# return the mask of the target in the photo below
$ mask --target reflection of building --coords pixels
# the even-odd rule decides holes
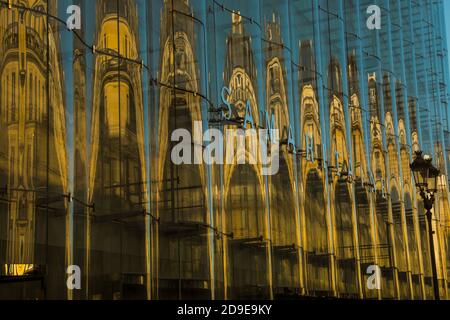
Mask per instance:
[[[200,164],[186,164],[175,166],[171,159],[172,146],[170,138],[175,129],[187,130],[192,136],[196,131],[201,133],[194,123],[202,121],[200,97],[192,93],[199,92],[198,68],[195,52],[198,48],[195,43],[195,22],[190,15],[191,9],[188,1],[177,0],[164,2],[161,9],[160,36],[160,55],[157,57],[161,64],[159,70],[160,81],[167,85],[160,88],[158,94],[158,110],[154,113],[158,123],[154,138],[157,144],[152,163],[153,210],[159,221],[154,230],[157,236],[153,248],[155,287],[155,296],[161,299],[211,298],[211,266],[207,255],[211,245],[207,236],[210,225],[205,188],[205,167]],[[201,157],[196,147],[193,157]],[[192,141],[192,143],[200,145],[202,141]]]
[[[448,65],[440,22],[442,0],[268,1],[224,1],[154,0],[82,1],[82,31],[70,32],[54,18],[46,19],[45,10],[54,15],[62,14],[55,1],[12,1],[12,8],[0,5],[0,298],[23,298],[114,299],[233,299],[321,297],[369,299],[431,299],[433,290],[429,246],[423,211],[409,168],[415,150],[424,149],[442,171],[434,215],[438,275],[441,298],[450,298],[449,176],[450,114],[448,107]],[[271,125],[280,131],[279,171],[270,177],[262,174],[262,145],[250,149],[250,136],[243,137],[247,147],[238,149],[238,138],[226,134],[227,130],[243,129],[245,113],[250,112],[257,129]],[[201,159],[209,141],[197,139],[208,128],[224,133],[223,150],[238,150],[227,164],[207,164]],[[389,13],[380,31],[365,29],[364,17],[354,9],[376,3]],[[191,135],[192,163],[174,164],[171,154],[179,141],[170,141],[175,130]],[[81,266],[82,290],[65,288],[65,270],[71,263]],[[223,92],[234,109],[227,122],[219,117]],[[381,270],[380,289],[369,287],[373,270]],[[18,9],[18,3],[34,10]]]
[[[133,0],[119,2],[119,6],[110,1],[98,1],[96,14],[97,20],[96,47],[107,54],[96,56],[93,78],[93,99],[88,186],[88,203],[95,203],[95,210],[88,213],[92,215],[87,226],[88,268],[89,286],[93,297],[103,298],[126,298],[128,294],[133,297],[146,297],[146,288],[142,279],[146,278],[145,231],[146,202],[147,197],[146,170],[144,155],[144,120],[142,95],[141,66],[126,60],[138,59],[139,45],[137,41],[137,9]],[[123,254],[122,236],[127,239],[127,253]],[[103,276],[105,267],[109,268],[111,276],[106,278]],[[109,284],[111,288],[105,289]]]
[[[223,209],[221,213],[224,231],[234,237],[225,237],[223,243],[224,266],[226,297],[231,299],[243,296],[269,297],[271,278],[268,267],[270,256],[267,240],[269,239],[268,233],[267,208],[261,204],[266,202],[266,194],[263,188],[261,173],[257,164],[250,164],[250,157],[254,156],[247,145],[244,155],[235,155],[245,158],[246,165],[237,165],[237,159],[230,164],[225,164],[223,172]],[[228,98],[236,107],[239,117],[244,117],[247,101],[250,103],[250,109],[256,123],[260,123],[257,100],[256,68],[254,54],[251,48],[251,37],[245,29],[244,22],[239,14],[233,14],[231,30],[227,36],[226,58],[223,83],[228,84],[233,94]],[[229,146],[231,142],[225,141],[225,145]],[[246,204],[249,199],[253,205]]]
[[[68,177],[64,105],[62,88],[63,84],[58,54],[60,40],[54,32],[56,25],[50,24],[47,38],[47,21],[44,16],[27,11],[9,10],[2,6],[0,10],[1,20],[0,38],[2,42],[0,49],[1,95],[1,132],[0,175],[2,183],[5,188],[5,199],[1,202],[2,236],[2,252],[0,259],[3,274],[12,276],[30,274],[42,274],[46,269],[53,281],[63,281],[64,269],[59,272],[57,264],[64,263],[68,257],[64,248],[65,234],[65,215],[66,205],[63,195],[67,193],[67,181]],[[45,5],[38,1],[26,1],[26,4],[36,9],[46,10]],[[49,290],[48,294],[56,296],[64,292],[59,285]],[[55,246],[45,248],[46,241],[54,242]],[[56,2],[51,1],[52,11],[56,9]],[[58,228],[58,233],[54,232],[53,228]],[[52,99],[48,101],[49,94]]]
[[[283,145],[280,150],[279,173],[269,179],[270,187],[269,197],[270,205],[270,237],[272,241],[272,259],[273,263],[272,276],[273,293],[275,298],[301,293],[299,285],[301,277],[301,261],[300,232],[296,232],[300,229],[299,214],[299,209],[294,197],[296,190],[294,167],[294,158],[287,146]],[[281,35],[280,18],[274,15],[271,20],[266,22],[265,35],[268,42],[263,44],[266,73],[265,79],[266,105],[267,111],[275,116],[275,127],[280,129],[280,138],[283,142],[289,136],[287,131],[291,126],[291,116],[289,112],[288,101],[289,95],[286,80],[286,58],[283,49],[283,40]]]

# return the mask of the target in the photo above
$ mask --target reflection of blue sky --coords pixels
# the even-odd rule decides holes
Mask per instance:
[[[139,48],[139,59],[141,59],[145,65],[149,65],[148,50],[147,51],[148,46],[147,39],[148,38],[147,31],[147,24],[142,22],[147,20],[147,13],[145,0],[141,0],[136,2],[137,9],[138,15],[138,28],[139,28],[136,41]],[[143,96],[144,126],[144,135],[145,157],[146,159],[150,159],[149,138],[149,132],[148,121],[145,120],[149,118],[149,85],[148,81],[149,75],[146,69],[143,68],[141,73],[142,79]],[[147,172],[150,172],[150,163],[148,160],[146,164],[145,164]],[[147,189],[149,193],[151,187],[149,179],[147,179]]]

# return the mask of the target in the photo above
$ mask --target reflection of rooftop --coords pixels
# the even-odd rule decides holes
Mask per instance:
[[[26,38],[27,48],[32,50],[36,53],[37,57],[41,57],[40,58],[44,57],[44,49],[45,47],[43,41],[42,41],[40,36],[37,32],[37,31],[29,27],[26,27]]]
[[[105,73],[111,72],[115,73],[120,71],[124,73],[125,74],[130,74],[132,68],[128,62],[122,59],[121,59],[119,63],[119,58],[108,58],[104,60],[103,60],[101,64],[101,68],[100,72]],[[112,55],[118,56],[116,52],[115,54]]]

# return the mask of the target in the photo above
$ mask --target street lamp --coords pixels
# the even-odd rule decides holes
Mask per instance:
[[[428,227],[429,241],[433,279],[433,283],[435,300],[440,300],[439,292],[439,288],[436,263],[436,259],[434,247],[433,235],[434,233],[432,223],[432,210],[435,199],[435,194],[438,190],[438,178],[441,172],[437,168],[433,166],[431,156],[427,155],[422,155],[423,151],[415,151],[416,158],[410,165],[415,181],[416,186],[419,191],[423,201],[427,219]]]

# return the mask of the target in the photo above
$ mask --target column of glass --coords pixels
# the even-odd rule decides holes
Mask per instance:
[[[434,153],[434,147],[432,143],[430,123],[430,115],[431,111],[428,106],[429,102],[429,71],[430,69],[428,56],[425,43],[429,27],[424,19],[424,12],[425,8],[424,3],[412,2],[412,17],[414,26],[416,59],[416,65],[418,84],[418,97],[419,95],[418,115],[421,133],[420,149],[429,154]],[[417,195],[419,220],[419,226],[422,250],[425,294],[426,299],[433,299],[431,266],[427,227],[423,213],[424,211],[423,204],[419,195]]]
[[[66,228],[65,230],[66,207],[63,195],[67,190],[67,166],[65,155],[65,119],[60,78],[61,72],[58,57],[59,43],[56,34],[57,24],[47,19],[47,13],[55,14],[58,8],[52,3],[47,3],[32,8],[30,3],[22,3],[14,2],[9,9],[7,3],[1,3],[1,13],[4,17],[2,31],[5,46],[2,47],[3,60],[5,64],[2,68],[2,107],[2,170],[3,178],[2,217],[4,221],[2,229],[3,250],[2,259],[4,263],[3,275],[7,277],[19,277],[19,282],[5,284],[1,291],[10,297],[23,298],[52,298],[65,295],[64,280],[65,246]],[[26,283],[20,281],[20,277],[33,275],[25,293],[21,289]],[[57,197],[58,204],[50,209],[50,202]],[[49,286],[50,282],[62,283],[61,285]]]
[[[419,142],[421,139],[420,123],[418,117],[418,109],[419,103],[417,73],[416,62],[417,52],[416,54],[414,23],[412,5],[413,1],[400,2],[402,13],[402,19],[404,43],[404,49],[406,81],[408,88],[408,97],[409,127],[410,133],[407,137],[413,152],[420,149]],[[422,247],[422,243],[419,232],[420,227],[419,220],[419,215],[424,214],[417,211],[416,201],[417,195],[416,191],[412,189],[410,195],[405,195],[405,208],[407,231],[410,257],[410,261],[413,293],[414,299],[419,299],[424,297],[424,292]],[[414,188],[415,184],[411,177],[411,185]]]
[[[428,1],[430,20],[432,23],[432,58],[432,70],[433,80],[432,85],[434,89],[433,96],[435,111],[435,115],[432,119],[433,135],[435,148],[434,161],[436,166],[445,174],[447,167],[447,160],[445,154],[446,145],[445,141],[444,130],[447,124],[445,117],[446,112],[445,109],[448,108],[446,92],[445,78],[442,71],[442,67],[444,58],[442,52],[443,43],[447,41],[442,38],[441,24],[439,16],[442,12],[441,2],[434,2]],[[447,297],[446,271],[446,255],[444,241],[446,232],[445,223],[447,215],[443,210],[442,202],[446,200],[446,185],[441,179],[435,207],[436,223],[436,235],[438,255],[438,278],[441,298]]]
[[[275,115],[275,126],[279,131],[281,140],[279,170],[274,176],[268,176],[270,204],[270,216],[272,255],[272,269],[274,298],[280,298],[298,295],[301,291],[300,268],[301,259],[300,240],[299,204],[297,196],[297,170],[296,165],[297,145],[288,145],[287,141],[290,133],[294,136],[296,130],[293,106],[292,83],[292,71],[297,69],[291,65],[292,58],[291,39],[289,25],[289,1],[261,1],[261,8],[262,25],[265,31],[262,39],[263,51],[265,83],[265,111],[270,115]],[[289,186],[288,190],[283,186]]]
[[[321,57],[323,69],[326,75],[324,83],[324,103],[326,129],[329,147],[326,156],[328,169],[329,189],[328,198],[330,202],[332,227],[334,242],[334,253],[336,290],[339,297],[358,297],[358,275],[360,271],[356,257],[357,246],[355,209],[351,183],[352,155],[350,127],[347,64],[344,27],[344,18],[341,2],[323,1],[319,3],[319,10],[322,51]]]
[[[368,98],[367,75],[364,69],[366,61],[363,44],[362,31],[365,27],[365,15],[360,14],[366,11],[359,1],[344,1],[345,14],[348,64],[349,100],[349,107],[351,119],[352,152],[353,158],[354,191],[357,216],[358,246],[359,261],[361,273],[361,294],[364,299],[378,299],[378,291],[368,288],[367,283],[370,273],[368,268],[373,265],[377,265],[374,229],[374,214],[370,183],[371,160],[370,156],[370,131],[369,120],[370,116]]]
[[[444,134],[445,141],[444,156],[447,162],[446,173],[450,172],[450,127],[449,123],[450,119],[449,98],[449,72],[448,49],[446,40],[448,35],[446,31],[446,23],[450,23],[445,21],[444,8],[444,4],[441,0],[437,9],[437,15],[440,21],[441,41],[441,47],[439,56],[442,62],[441,70],[443,79],[444,89],[441,95],[442,97],[444,124]],[[447,177],[442,183],[446,185],[443,187],[442,204],[442,211],[444,214],[442,221],[444,230],[443,250],[446,254],[444,262],[444,276],[446,279],[446,285],[447,299],[450,298],[450,276],[449,272],[450,260],[450,256],[449,252],[450,248],[450,233],[449,235],[450,208],[448,182],[448,174]]]
[[[408,114],[408,84],[406,80],[405,65],[405,49],[404,32],[402,20],[401,3],[395,1],[390,3],[391,33],[393,64],[396,79],[395,81],[396,113],[396,129],[397,157],[397,161],[400,172],[397,181],[400,194],[400,212],[392,197],[393,205],[393,212],[394,234],[396,241],[397,263],[398,269],[400,296],[401,299],[411,299],[413,294],[412,289],[411,263],[410,258],[409,241],[406,216],[406,210],[409,210],[411,205],[410,196],[415,189],[409,165],[412,161],[412,147],[410,143],[410,130]],[[414,242],[412,246],[414,249]]]
[[[152,24],[151,31],[151,54],[153,76],[157,80],[153,84],[153,92],[156,108],[152,108],[150,114],[151,131],[150,136],[151,142],[152,212],[158,220],[153,231],[155,238],[153,248],[155,297],[162,299],[202,298],[207,299],[212,298],[213,259],[211,255],[212,243],[211,237],[212,221],[210,213],[208,168],[201,160],[203,146],[202,142],[203,128],[207,127],[206,120],[207,100],[206,50],[205,44],[206,34],[205,6],[203,1],[188,2],[179,0],[152,2],[151,7]],[[191,137],[191,142],[183,141],[189,149],[193,147],[193,157],[178,165],[172,157],[175,144],[171,135],[181,130]]]
[[[368,85],[368,105],[370,117],[368,124],[370,127],[370,150],[371,166],[369,182],[369,186],[373,197],[375,213],[376,261],[381,270],[381,289],[378,294],[380,298],[391,299],[395,297],[395,293],[392,252],[392,240],[390,236],[389,227],[388,211],[389,205],[387,197],[386,175],[386,154],[385,150],[386,140],[386,132],[384,124],[384,97],[382,91],[382,67],[380,38],[381,34],[380,30],[364,28],[362,33],[364,41],[365,67],[365,73],[367,77]],[[374,3],[369,1],[361,1],[362,8],[367,8]],[[379,7],[381,3],[376,3]]]
[[[260,164],[250,164],[252,155],[247,147],[245,152],[239,155],[240,159],[245,160],[246,165],[237,165],[237,157],[231,157],[232,161],[216,171],[217,184],[219,195],[216,204],[220,209],[217,215],[218,225],[224,234],[222,238],[223,256],[222,264],[223,272],[224,298],[243,298],[272,297],[272,267],[271,260],[269,204],[267,178],[262,175]],[[261,115],[264,110],[264,79],[262,46],[263,30],[261,25],[259,1],[248,1],[244,3],[235,1],[213,2],[215,39],[214,45],[216,70],[215,80],[220,93],[223,87],[229,88],[224,97],[236,108],[228,124],[218,120],[214,126],[226,134],[226,130],[247,129],[241,126],[247,110],[251,112],[255,125],[261,125]],[[225,136],[225,154],[231,145],[236,145],[236,138]],[[220,98],[217,105],[223,104]]]
[[[296,135],[299,146],[298,168],[301,232],[301,240],[303,248],[302,265],[304,276],[305,294],[312,296],[330,296],[334,295],[331,262],[331,231],[327,199],[326,168],[324,164],[324,157],[326,149],[326,141],[322,136],[325,132],[325,123],[321,120],[325,118],[323,107],[323,80],[320,56],[322,51],[320,41],[318,5],[315,1],[296,1],[290,1],[290,22],[292,33],[292,50],[294,79],[298,79],[293,85],[298,88],[294,92],[294,100],[296,104],[294,109],[299,128]]]

